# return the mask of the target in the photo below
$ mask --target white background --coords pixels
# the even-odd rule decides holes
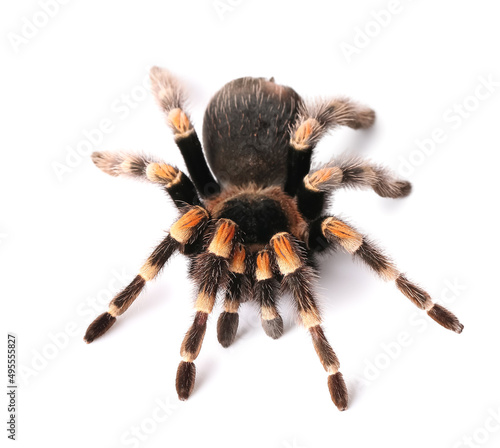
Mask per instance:
[[[18,336],[18,446],[87,447],[200,447],[427,447],[498,446],[500,439],[500,401],[498,258],[498,190],[500,81],[498,12],[496,2],[416,1],[402,0],[394,13],[377,15],[384,25],[373,24],[377,13],[388,8],[389,1],[270,1],[258,0],[230,1],[71,1],[61,6],[46,23],[39,1],[22,1],[3,5],[1,17],[1,216],[2,328]],[[151,65],[166,66],[190,86],[192,117],[200,133],[203,109],[213,93],[231,79],[242,76],[274,76],[278,82],[292,86],[304,97],[347,95],[376,109],[378,122],[371,132],[338,129],[318,145],[317,162],[349,149],[389,167],[413,181],[414,192],[404,200],[385,200],[368,191],[340,192],[332,208],[383,245],[404,272],[457,314],[466,327],[461,335],[445,330],[415,308],[392,284],[386,284],[341,253],[322,261],[318,292],[324,313],[325,331],[339,357],[351,397],[349,409],[341,414],[330,401],[325,376],[306,331],[297,324],[290,303],[284,298],[285,335],[275,342],[262,331],[255,306],[243,305],[237,341],[227,350],[216,341],[215,326],[220,307],[211,316],[204,345],[196,364],[199,373],[194,393],[187,402],[178,402],[174,386],[180,344],[192,318],[192,287],[186,278],[186,261],[178,255],[105,337],[88,346],[82,340],[85,329],[112,296],[129,281],[178,214],[168,198],[153,186],[107,176],[92,165],[88,155],[68,160],[69,148],[143,150],[183,167],[182,159],[144,81]],[[93,146],[81,142],[104,120],[111,129]],[[427,155],[416,144],[437,134],[440,141]],[[489,77],[498,83],[489,90],[478,86]],[[457,118],[460,106],[468,118]],[[29,27],[34,20],[45,26]]]

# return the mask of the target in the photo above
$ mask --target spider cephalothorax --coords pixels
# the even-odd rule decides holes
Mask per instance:
[[[306,102],[292,89],[263,78],[241,78],[227,84],[211,100],[206,111],[203,125],[204,151],[186,112],[184,93],[179,83],[168,71],[156,67],[151,70],[152,89],[186,163],[190,178],[178,169],[152,157],[119,152],[98,152],[91,156],[100,169],[113,176],[125,175],[160,185],[170,196],[182,214],[167,235],[149,257],[133,281],[111,301],[108,311],[96,318],[85,334],[87,344],[106,332],[136,299],[147,282],[154,279],[174,252],[179,251],[190,258],[190,274],[198,289],[194,322],[184,338],[181,348],[182,360],[177,371],[176,388],[180,399],[187,399],[193,390],[195,375],[194,361],[199,354],[206,329],[208,317],[220,295],[224,308],[217,322],[217,338],[225,348],[237,337],[239,305],[249,299],[258,302],[264,331],[274,339],[282,335],[283,324],[277,305],[280,292],[285,289],[291,293],[300,319],[311,335],[314,347],[328,375],[328,385],[332,400],[341,411],[347,408],[347,391],[339,366],[339,362],[321,327],[321,318],[314,295],[315,255],[327,249],[341,249],[361,260],[386,281],[393,281],[401,292],[442,326],[458,333],[464,328],[452,313],[432,301],[429,295],[399,272],[391,260],[365,236],[338,217],[324,215],[327,200],[339,188],[371,188],[381,197],[397,198],[407,196],[412,188],[408,182],[397,179],[385,169],[358,158],[342,156],[310,172],[311,156],[316,144],[327,131],[335,126],[346,125],[354,129],[371,127],[375,117],[374,111],[344,98],[312,103]]]

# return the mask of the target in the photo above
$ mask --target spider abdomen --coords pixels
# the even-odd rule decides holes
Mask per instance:
[[[289,139],[289,127],[296,117],[301,98],[293,89],[276,84],[273,80],[246,77],[231,81],[216,93],[208,105],[204,116],[203,131],[204,150],[209,164],[220,184],[243,185],[252,182],[261,186],[279,185],[284,182],[286,174],[287,146]]]

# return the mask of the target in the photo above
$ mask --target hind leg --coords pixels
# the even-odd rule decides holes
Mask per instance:
[[[185,108],[185,93],[177,79],[169,72],[165,69],[157,67],[153,67],[150,72],[153,93],[156,99],[158,104],[165,115],[167,123],[173,131],[175,141],[180,150],[192,179],[201,197],[204,198],[212,196],[220,192],[220,187],[212,175],[209,169],[204,156],[201,144],[187,112]]]
[[[328,199],[334,191],[343,188],[370,188],[381,197],[390,198],[402,198],[408,196],[411,191],[411,183],[398,178],[387,169],[358,157],[348,156],[340,156],[339,158],[319,169],[306,175],[299,187],[297,193],[297,204],[300,211],[306,218],[311,220],[317,218],[322,212]]]
[[[302,104],[298,117],[291,131],[287,164],[287,177],[284,190],[294,196],[303,178],[309,173],[312,154],[314,148],[321,138],[331,129],[337,126],[347,126],[357,130],[371,127],[375,120],[375,112],[371,109],[346,98],[338,98],[330,100]]]
[[[181,171],[174,167],[156,159],[156,158],[142,154],[136,154],[124,152],[114,152],[104,151],[92,153],[92,160],[96,166],[104,172],[112,176],[122,176],[150,182],[162,186],[172,199],[179,209],[187,205],[200,205],[200,200],[193,184],[189,178]]]

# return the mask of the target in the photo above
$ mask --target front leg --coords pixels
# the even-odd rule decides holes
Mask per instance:
[[[440,305],[434,303],[428,293],[412,282],[402,273],[396,267],[390,258],[385,255],[381,249],[351,226],[336,217],[322,217],[312,223],[309,239],[309,247],[313,250],[323,250],[329,247],[339,247],[357,258],[369,267],[385,281],[394,281],[397,287],[414,305],[423,310],[434,320],[442,326],[457,333],[461,333],[464,328],[455,315]]]
[[[339,370],[340,364],[336,355],[323,332],[320,313],[315,301],[313,290],[313,282],[317,275],[313,268],[306,263],[305,253],[300,248],[297,241],[289,234],[284,232],[277,234],[270,240],[280,272],[283,276],[283,284],[292,293],[303,324],[308,330],[312,338],[313,345],[320,360],[328,376],[327,382],[331,398],[340,411],[347,409],[348,401],[348,392],[342,374]]]
[[[128,309],[143,290],[147,282],[153,280],[173,254],[176,251],[180,249],[185,245],[196,240],[206,226],[208,219],[208,212],[201,207],[194,207],[189,210],[171,226],[170,232],[148,258],[139,271],[139,273],[129,285],[112,299],[109,305],[108,311],[100,315],[91,323],[86,332],[84,338],[85,342],[90,343],[107,332],[116,321],[116,318],[121,315]]]
[[[182,360],[178,367],[176,378],[176,389],[180,400],[187,400],[192,392],[194,387],[196,372],[194,361],[200,352],[206,329],[207,318],[213,309],[219,288],[225,288],[228,279],[229,269],[229,263],[237,237],[237,227],[235,223],[226,219],[220,219],[217,223],[216,230],[206,251],[195,258],[191,273],[198,285],[198,292],[195,304],[196,314],[192,325],[186,334],[181,346],[181,354]]]
[[[262,327],[268,336],[274,339],[281,337],[283,333],[283,321],[277,309],[277,298],[279,293],[280,285],[273,271],[272,260],[272,255],[270,251],[266,250],[262,250],[257,254],[256,258],[254,292],[254,296],[260,307]]]
[[[246,263],[247,254],[244,246],[239,243],[235,246],[229,265],[229,277],[224,300],[224,310],[220,315],[217,324],[217,334],[218,340],[223,347],[227,348],[234,342],[239,322],[239,316],[238,312],[241,302],[246,301],[250,294],[250,283],[246,272],[247,268]]]

